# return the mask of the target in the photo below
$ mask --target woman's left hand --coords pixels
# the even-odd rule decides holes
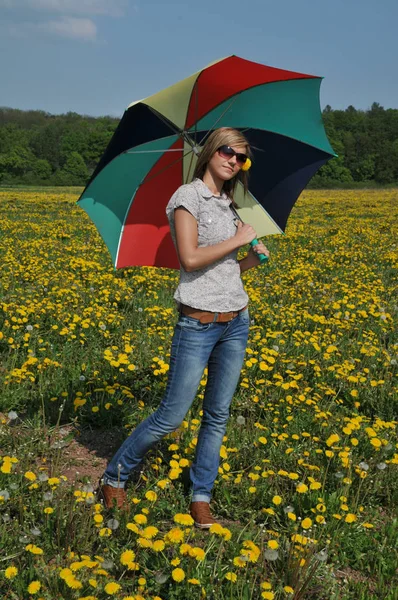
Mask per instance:
[[[254,254],[259,261],[257,254],[265,254],[269,259],[270,252],[262,242],[260,242],[254,246],[251,247],[251,249]]]

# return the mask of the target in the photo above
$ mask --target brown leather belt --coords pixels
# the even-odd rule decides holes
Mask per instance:
[[[221,322],[227,322],[238,316],[240,312],[244,311],[248,305],[237,311],[223,312],[218,313],[214,312],[200,310],[186,305],[180,304],[180,312],[187,316],[197,319],[202,323]]]

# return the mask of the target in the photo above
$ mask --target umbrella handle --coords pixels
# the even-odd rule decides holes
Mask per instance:
[[[264,254],[257,254],[257,255],[260,260],[260,264],[264,263],[268,261],[268,257]],[[250,242],[250,244],[253,248],[253,246],[258,244],[260,242],[256,239],[258,238],[256,238]]]

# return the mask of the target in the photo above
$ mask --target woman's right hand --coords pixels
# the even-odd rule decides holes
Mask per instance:
[[[237,226],[237,230],[235,236],[237,238],[237,242],[239,242],[239,247],[247,244],[257,237],[256,233],[254,229],[251,225],[244,223],[238,219]]]

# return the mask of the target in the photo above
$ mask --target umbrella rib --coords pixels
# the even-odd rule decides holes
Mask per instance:
[[[190,176],[191,169],[193,162],[194,157],[194,153],[192,150],[191,154],[191,158],[189,167],[187,175],[187,182]],[[195,141],[195,145],[196,147],[196,143]]]
[[[198,84],[198,79],[196,79],[195,84],[195,111],[196,113],[195,124],[194,141],[196,147],[197,139],[197,131],[198,111],[198,89],[197,82]]]
[[[170,121],[164,117],[161,113],[152,108],[151,106],[147,105],[150,111],[154,114],[166,125],[171,128],[174,128],[175,133],[181,134],[182,130],[176,125],[171,121]]]
[[[192,152],[192,149],[185,154],[181,157],[164,167],[159,171],[157,172],[151,177],[142,181],[139,185],[138,187],[140,187],[144,182],[147,183],[152,180],[159,175],[176,164],[180,161],[184,159],[188,154]]]
[[[231,107],[232,105],[236,100],[240,94],[240,93],[234,96],[230,104],[226,108],[213,125],[208,131],[207,133],[201,141],[202,146],[204,144],[203,143],[210,134],[214,129],[217,124]],[[195,128],[197,127],[197,123],[195,123]]]
[[[124,153],[126,154],[141,153],[155,153],[159,152],[163,153],[168,152],[182,152],[185,150],[183,149],[158,149],[154,150],[128,150]]]
[[[276,222],[265,208],[261,203],[249,190],[248,193],[261,210],[265,212],[265,213],[269,219],[282,234],[284,234],[284,232]],[[232,205],[231,205],[231,209],[233,209],[233,212],[236,212],[235,208],[232,207]],[[241,187],[243,187],[241,182],[239,180],[238,185],[239,183]],[[245,207],[239,207],[241,209]],[[238,217],[240,218],[239,214]],[[259,236],[262,237],[264,236]]]

